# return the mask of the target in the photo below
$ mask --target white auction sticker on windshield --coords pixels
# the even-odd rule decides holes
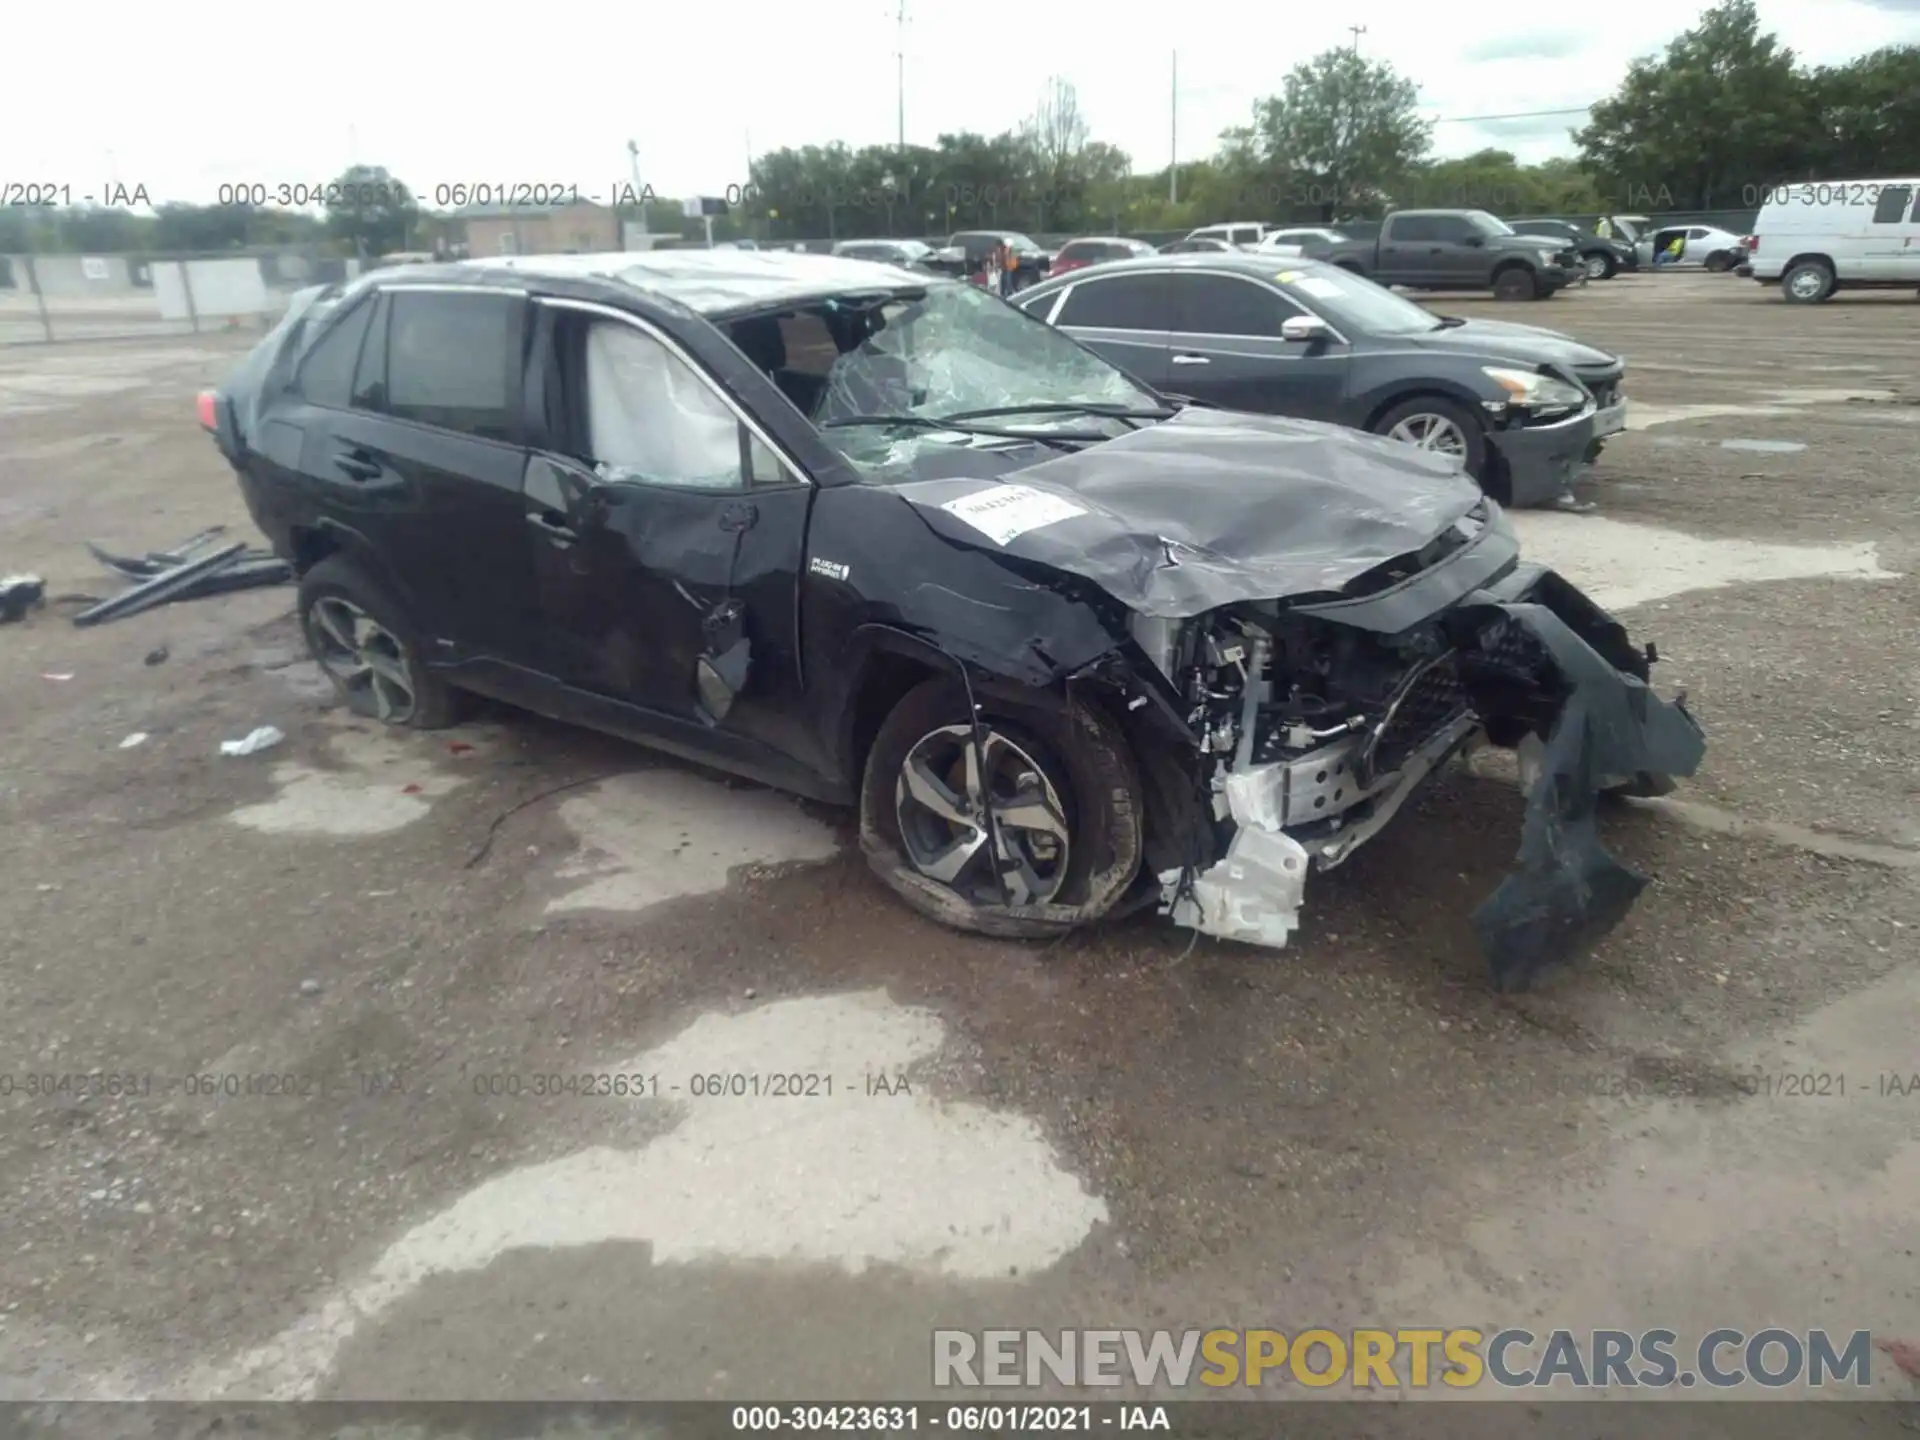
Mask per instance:
[[[1294,281],[1294,288],[1321,298],[1338,298],[1345,293],[1340,285],[1330,280],[1314,276],[1307,276]]]
[[[1085,508],[1061,497],[1020,485],[1000,485],[944,504],[941,508],[1002,545],[1029,531],[1089,513]]]

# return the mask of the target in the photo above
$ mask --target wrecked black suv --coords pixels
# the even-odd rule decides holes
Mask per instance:
[[[859,811],[862,845],[878,875],[924,915],[978,933],[1037,937],[1147,904],[1202,932],[1277,947],[1295,928],[1307,873],[1345,861],[1447,757],[1478,739],[1521,750],[1530,791],[1517,867],[1475,917],[1499,986],[1519,989],[1615,924],[1646,882],[1600,847],[1595,802],[1608,788],[1657,789],[1696,768],[1704,741],[1685,709],[1648,688],[1652,652],[1554,572],[1522,563],[1506,516],[1445,456],[1330,426],[1170,402],[1062,333],[973,287],[869,262],[796,255],[676,252],[491,260],[383,272],[301,300],[202,410],[262,532],[300,572],[299,616],[313,653],[356,710],[401,726],[448,723],[469,691],[591,726]]]

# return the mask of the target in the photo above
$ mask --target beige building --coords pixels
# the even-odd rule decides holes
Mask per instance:
[[[466,230],[468,254],[475,259],[487,256],[606,252],[621,250],[621,226],[613,209],[588,201],[559,205],[522,205],[473,207],[459,213]]]

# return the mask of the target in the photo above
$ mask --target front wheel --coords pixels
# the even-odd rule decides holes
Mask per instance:
[[[1131,753],[1114,723],[1102,714],[1078,702],[983,703],[975,726],[964,689],[954,682],[930,679],[905,695],[882,724],[867,755],[860,800],[862,846],[875,873],[919,913],[955,929],[1011,938],[1043,937],[1097,920],[1112,908],[1139,872],[1142,854],[1140,787]]]
[[[1392,407],[1375,422],[1374,432],[1431,451],[1460,459],[1469,475],[1480,481],[1486,474],[1487,445],[1485,429],[1464,406],[1441,397],[1417,396]]]
[[[1584,259],[1584,270],[1589,280],[1609,280],[1615,277],[1619,267],[1616,259],[1612,255],[1598,254],[1591,254]]]

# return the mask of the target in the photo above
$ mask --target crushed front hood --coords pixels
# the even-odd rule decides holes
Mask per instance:
[[[949,540],[1027,560],[1091,580],[1131,609],[1169,619],[1188,618],[1229,603],[1333,592],[1387,561],[1419,550],[1480,503],[1481,492],[1453,461],[1404,444],[1314,422],[1187,408],[1172,419],[1016,472],[1003,483],[972,478],[919,481],[896,487],[936,532]]]

